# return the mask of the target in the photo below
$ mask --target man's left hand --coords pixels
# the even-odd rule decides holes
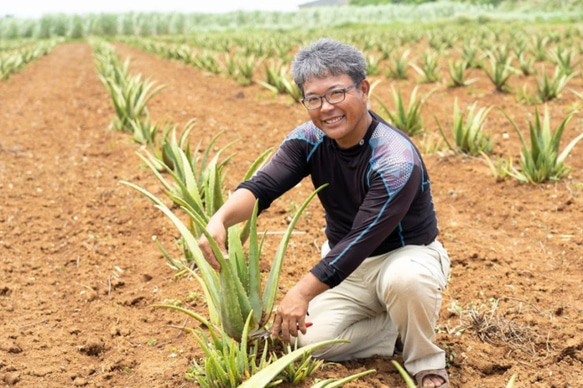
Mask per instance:
[[[272,338],[281,338],[282,342],[291,342],[290,336],[297,337],[298,333],[306,334],[306,326],[305,319],[308,314],[308,306],[310,301],[316,296],[328,289],[329,287],[317,279],[312,273],[308,273],[290,290],[279,304],[271,331]]]

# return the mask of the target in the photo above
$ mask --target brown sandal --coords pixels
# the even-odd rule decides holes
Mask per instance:
[[[421,388],[423,387],[422,383],[424,378],[431,375],[440,377],[444,379],[444,383],[436,388],[448,388],[449,386],[449,382],[448,375],[445,369],[438,369],[436,370],[428,370],[422,371],[418,373],[415,375],[415,379],[419,387]]]

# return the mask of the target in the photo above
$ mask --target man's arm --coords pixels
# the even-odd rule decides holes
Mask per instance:
[[[220,247],[226,247],[227,238],[225,233],[229,227],[236,224],[247,220],[251,218],[256,199],[253,193],[246,189],[237,189],[210,219],[206,228],[209,233]],[[216,270],[220,270],[220,265],[216,259],[209,242],[204,235],[198,240],[198,245],[209,264]]]

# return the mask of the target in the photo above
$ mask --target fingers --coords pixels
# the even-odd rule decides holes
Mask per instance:
[[[284,319],[280,316],[277,316],[272,327],[271,331],[271,335],[273,339],[280,339],[284,342],[291,343],[291,337],[297,337],[300,332],[305,335],[307,331],[307,328],[312,325],[311,321],[306,323],[303,317]]]
[[[217,271],[220,271],[220,265],[215,256],[213,252],[209,242],[205,236],[202,236],[198,242],[198,245],[203,255],[207,261],[211,266],[211,267]]]

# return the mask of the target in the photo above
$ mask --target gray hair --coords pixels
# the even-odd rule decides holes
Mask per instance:
[[[296,55],[291,67],[295,82],[303,92],[303,87],[304,83],[314,78],[320,79],[329,76],[336,76],[346,74],[355,82],[360,82],[366,78],[366,62],[364,56],[359,50],[352,46],[344,44],[329,38],[321,38],[300,50]]]

